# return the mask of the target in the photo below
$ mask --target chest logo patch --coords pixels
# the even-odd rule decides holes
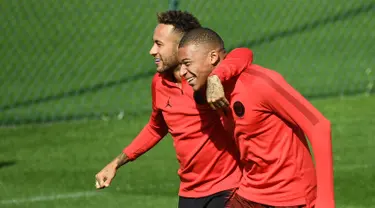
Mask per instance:
[[[243,117],[245,113],[245,108],[244,106],[240,101],[236,101],[233,105],[233,109],[235,113],[238,117]]]
[[[165,107],[172,107],[171,103],[170,102],[170,98],[169,96],[167,103]]]

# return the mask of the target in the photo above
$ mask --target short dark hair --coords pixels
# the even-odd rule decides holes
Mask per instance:
[[[209,44],[216,47],[220,47],[220,49],[224,49],[224,42],[218,33],[208,28],[202,28],[204,27],[200,28],[194,29],[186,33],[185,34],[182,38],[179,44],[179,48],[183,47],[188,44],[194,44],[198,45],[203,44]]]
[[[192,14],[185,11],[181,11],[169,10],[170,11],[162,12],[157,14],[158,23],[161,24],[171,25],[174,26],[174,29],[179,32],[183,34],[193,29],[194,29],[202,27],[197,18],[192,15]]]

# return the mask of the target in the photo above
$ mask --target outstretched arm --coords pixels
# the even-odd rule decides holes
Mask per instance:
[[[96,188],[101,189],[109,186],[116,174],[116,170],[128,162],[134,160],[149,150],[157,144],[168,132],[168,128],[165,122],[160,110],[158,110],[155,104],[155,96],[156,92],[155,87],[155,77],[152,86],[152,106],[153,110],[150,119],[148,123],[133,141],[123,150],[121,154],[104,167],[96,176]]]
[[[150,122],[146,125],[136,138],[132,141],[130,145],[125,148],[119,156],[118,156],[108,164],[95,176],[96,180],[96,188],[100,189],[108,187],[111,183],[116,174],[118,168],[119,168],[128,162],[134,160],[149,150],[157,144],[167,133],[167,129],[165,123],[155,123],[153,116],[151,116]]]

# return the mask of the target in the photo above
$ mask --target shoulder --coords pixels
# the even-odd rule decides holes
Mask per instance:
[[[161,82],[163,78],[162,77],[159,73],[155,73],[155,74],[152,79],[152,84],[151,86],[153,90],[156,89],[157,89]]]
[[[240,75],[239,80],[244,84],[249,87],[249,86],[257,88],[261,88],[276,87],[278,86],[280,82],[285,82],[284,78],[281,74],[274,70],[269,69],[258,65],[250,65],[252,66],[247,69]]]
[[[282,91],[284,87],[286,82],[281,74],[273,70],[262,67],[258,65],[251,65],[238,76],[238,78],[233,80],[232,85],[226,89],[227,93],[225,94],[230,97],[237,96],[251,96],[253,99],[258,98],[257,101],[262,100],[272,96],[275,91]]]
[[[155,73],[152,79],[152,83],[153,85],[156,84],[156,83],[161,81],[162,80],[162,76],[158,73]]]
[[[227,58],[236,58],[249,57],[251,60],[252,62],[253,57],[253,53],[249,48],[245,48],[241,47],[243,48],[235,48],[228,53],[226,57]]]

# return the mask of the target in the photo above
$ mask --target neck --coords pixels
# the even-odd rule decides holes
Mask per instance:
[[[177,66],[173,71],[173,76],[175,80],[177,83],[181,83],[180,68],[180,66]]]
[[[179,73],[180,69],[180,66],[177,66],[176,68],[165,71],[164,74],[169,80],[174,82],[178,84],[181,83],[181,77]]]
[[[227,54],[224,50],[223,52],[219,53],[219,57],[218,61],[214,64],[215,67],[219,65],[221,61],[223,61],[225,58]],[[213,67],[212,71],[214,69]]]
[[[221,51],[223,52],[219,53],[220,60],[221,60],[222,62],[223,58],[224,60],[227,54],[225,51]]]

